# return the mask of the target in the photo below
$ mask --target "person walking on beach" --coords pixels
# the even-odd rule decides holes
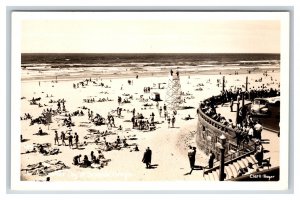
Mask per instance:
[[[62,130],[61,135],[62,145],[66,146],[65,140],[66,138],[65,139],[65,134]]]
[[[188,155],[190,164],[191,170],[189,174],[191,174],[195,167],[196,152],[196,147],[193,147],[189,146],[190,150],[189,148]]]
[[[152,152],[148,146],[145,152],[144,151],[144,155],[142,161],[142,162],[146,164],[146,168],[148,169],[151,168],[151,164]]]
[[[77,150],[78,148],[79,137],[76,131],[75,133],[75,137],[74,135],[75,139],[75,143]]]
[[[174,128],[175,120],[176,120],[174,114],[171,121],[172,123],[172,128]]]
[[[59,141],[57,140],[59,140],[58,133],[59,132],[55,131],[55,137],[54,138],[55,146],[57,142],[57,145],[59,145]]]

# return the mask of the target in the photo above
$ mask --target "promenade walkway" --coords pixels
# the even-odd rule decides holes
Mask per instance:
[[[280,166],[280,156],[279,158],[280,150],[280,137],[278,137],[277,133],[269,131],[265,129],[263,129],[262,134],[262,142],[264,149],[265,155],[264,153],[264,158],[272,157],[271,158],[270,163],[272,168],[273,167]],[[232,119],[232,120],[235,125],[236,121],[236,104],[234,104],[234,112],[230,112],[230,105],[231,104],[227,103],[222,106],[220,105],[219,104],[216,110],[218,114],[219,113],[227,119]]]

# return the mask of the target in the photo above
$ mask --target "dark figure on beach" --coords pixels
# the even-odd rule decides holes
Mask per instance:
[[[172,126],[174,129],[175,119],[176,121],[174,114],[171,120]]]
[[[59,132],[55,131],[55,137],[54,138],[55,146],[57,142],[57,145],[59,145],[59,140],[58,142],[59,138],[58,133]]]
[[[152,151],[151,151],[149,147],[148,146],[145,152],[144,151],[144,155],[142,161],[142,162],[146,164],[146,168],[150,168],[151,166]]]
[[[65,140],[66,138],[65,139],[65,134],[62,130],[61,135],[62,144],[66,146]]]
[[[195,162],[195,152],[192,146],[189,146],[188,154],[189,162],[191,170],[195,169],[194,168]]]
[[[68,138],[69,144],[70,149],[72,146],[73,148],[73,137],[70,133]]]
[[[43,132],[40,126],[39,128],[38,135],[43,135]]]
[[[96,158],[93,151],[92,150],[90,156],[91,154],[91,160],[94,160]]]
[[[90,167],[91,165],[91,161],[88,160],[88,156],[86,155],[85,155],[83,160],[83,164],[82,167]]]
[[[74,135],[75,139],[75,143],[77,149],[78,147],[79,137],[76,131],[75,133],[75,137]]]
[[[73,158],[73,164],[75,165],[79,165],[80,161],[81,154],[78,155]]]
[[[116,143],[119,144],[121,143],[120,137],[118,136],[117,135]]]
[[[213,165],[215,157],[214,153],[211,151],[210,151],[208,164],[210,169],[211,167],[212,169]]]
[[[139,151],[139,149],[137,145],[134,147],[134,151]]]
[[[173,76],[173,70],[171,68],[170,73],[170,75]]]

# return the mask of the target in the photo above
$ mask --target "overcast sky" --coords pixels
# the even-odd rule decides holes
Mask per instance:
[[[22,21],[21,36],[21,52],[26,53],[134,53],[280,53],[280,20],[243,20],[235,19],[229,20],[217,19],[211,19],[201,20],[185,18],[181,19],[163,18],[125,18],[119,17],[100,19],[39,19],[39,18]]]

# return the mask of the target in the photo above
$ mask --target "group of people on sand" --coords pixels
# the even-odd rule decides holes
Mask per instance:
[[[73,148],[73,144],[74,145],[76,146],[74,147],[78,149],[79,143],[79,136],[76,131],[74,134],[74,137],[71,130],[68,130],[68,133],[66,133],[63,131],[61,131],[61,135],[59,137],[58,132],[59,131],[55,130],[54,139],[54,144],[59,146],[60,144],[59,145],[59,140],[61,140],[61,145],[65,146],[70,146],[68,147]],[[69,141],[68,142],[68,145],[66,144],[65,140]]]
[[[104,154],[100,151],[102,150],[98,150],[98,154],[97,157],[94,153],[94,151],[91,151],[90,156],[90,160],[87,155],[84,155],[82,162],[81,159],[82,155],[80,154],[73,157],[73,165],[75,165],[86,168],[92,166],[92,164],[100,165],[101,160],[103,160],[105,159]]]

